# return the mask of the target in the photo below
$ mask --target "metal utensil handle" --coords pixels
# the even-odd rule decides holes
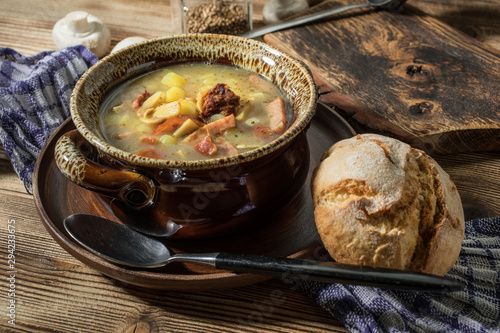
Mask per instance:
[[[220,269],[265,275],[279,276],[283,278],[298,278],[304,280],[313,280],[322,282],[360,285],[393,289],[399,289],[440,292],[463,289],[463,285],[458,281],[434,275],[389,269],[382,269],[364,266],[347,265],[330,262],[318,262],[310,260],[283,258],[254,255],[219,253],[216,258],[215,267]]]
[[[308,15],[302,16],[298,18],[285,21],[258,29],[250,31],[241,35],[241,37],[252,38],[258,37],[263,35],[269,33],[293,27],[312,22],[326,18],[332,15],[340,13],[348,10],[365,7],[372,6],[367,3],[360,3],[358,4],[348,5],[320,12],[314,13]]]

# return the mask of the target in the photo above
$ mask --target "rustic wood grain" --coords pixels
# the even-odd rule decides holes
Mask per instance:
[[[265,41],[286,51],[308,63],[314,73],[324,101],[345,111],[347,115],[370,130],[391,134],[432,154],[496,150],[500,149],[500,51],[480,42],[436,19],[405,6],[402,12],[359,10],[320,23],[267,35]],[[317,6],[314,11],[333,7],[350,1],[326,1]]]
[[[9,158],[2,144],[0,142],[0,160],[9,160]]]
[[[27,194],[24,185],[15,172],[9,160],[0,159],[0,191],[7,191],[11,192],[16,195],[19,195],[31,197],[32,196]]]
[[[448,24],[481,42],[500,50],[500,2],[497,0],[482,0],[466,1],[444,0],[437,1],[433,0],[411,0],[407,2],[415,8],[430,16],[438,19]]]
[[[0,299],[1,316],[0,332],[258,332],[347,332],[340,323],[308,297],[278,280],[271,280],[251,286],[219,291],[192,292],[154,291],[132,286],[104,276],[73,258],[56,243],[42,225],[32,197],[26,193],[24,187],[4,155],[0,155],[0,251],[1,258]],[[69,11],[82,9],[104,19],[112,31],[112,45],[131,35],[140,35],[150,38],[166,34],[169,28],[170,12],[168,0],[110,0],[105,2],[90,0],[25,0],[21,1],[1,0],[0,5],[0,47],[10,47],[28,56],[43,51],[55,49],[50,34],[54,23]],[[438,156],[437,160],[451,176],[460,192],[468,218],[500,215],[500,155],[492,153],[466,153]],[[414,6],[427,15],[441,20],[484,43],[500,49],[500,30],[498,16],[498,0],[408,0],[409,5]],[[7,222],[13,218],[16,222],[16,260],[17,280],[16,284],[17,326],[8,325],[5,309],[8,303],[7,262]],[[254,15],[257,25],[261,24],[261,11],[264,0],[255,0]]]
[[[17,323],[14,329],[4,320],[0,320],[0,331],[53,332],[124,332],[135,327],[149,326],[148,332],[170,332],[176,330],[187,332],[259,332],[271,330],[277,332],[296,332],[300,331],[317,332],[343,332],[336,320],[324,311],[320,311],[311,299],[295,291],[293,287],[285,285],[278,281],[271,281],[253,286],[222,291],[213,291],[195,293],[158,291],[135,287],[107,278],[76,260],[55,243],[43,226],[35,217],[37,214],[31,198],[18,198],[13,206],[11,196],[0,192],[0,222],[1,230],[6,230],[7,220],[16,220],[16,268],[17,272],[16,287],[16,297],[18,309]],[[8,284],[5,278],[0,281],[1,290],[8,291]],[[1,246],[0,251],[2,258],[7,258],[6,246]],[[1,232],[0,244],[5,245],[7,233]],[[6,296],[4,291],[1,299],[4,310]]]
[[[147,38],[154,38],[172,34],[174,30],[172,25],[170,1],[158,0],[143,0],[139,1],[123,0],[98,1],[92,0],[80,0],[76,1],[68,0],[23,0],[22,5],[16,0],[1,0],[0,5],[0,20],[2,29],[0,31],[0,47],[7,47],[12,48],[24,55],[33,55],[39,52],[57,49],[52,39],[51,31],[57,21],[71,11],[82,10],[94,15],[103,20],[110,30],[111,36],[111,45],[110,50],[122,39],[133,36],[139,36]],[[266,0],[253,0],[253,7],[254,25],[262,26],[262,7]]]
[[[467,220],[476,218],[500,216],[500,153],[465,153],[463,154],[453,154],[437,156],[435,158],[438,163],[448,172],[451,178],[456,185],[461,197],[464,208],[465,216]]]

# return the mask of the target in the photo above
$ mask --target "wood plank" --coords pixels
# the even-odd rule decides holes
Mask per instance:
[[[447,155],[435,156],[436,160],[450,176],[457,187],[464,207],[465,216],[466,220],[477,218],[500,216],[500,153],[470,153]]]
[[[9,47],[26,56],[32,55],[44,51],[57,49],[52,39],[51,33],[54,25],[57,21],[71,11],[80,10],[88,12],[104,21],[111,33],[111,48],[124,38],[135,36],[141,36],[147,38],[154,38],[172,34],[173,30],[172,24],[170,2],[161,0],[145,0],[140,2],[127,0],[123,1],[116,0],[96,2],[91,0],[71,1],[58,1],[30,0],[24,1],[22,7],[17,0],[2,0],[0,7],[0,20],[2,28],[0,32],[0,47]],[[257,26],[262,25],[262,7],[266,0],[253,0],[253,12],[254,22]]]
[[[465,35],[438,20],[406,7],[402,13],[363,10],[320,23],[267,35],[265,41],[284,50],[305,61],[312,69],[324,101],[345,111],[346,116],[374,131],[391,134],[432,154],[500,149],[500,56],[500,52]],[[343,4],[349,1],[326,1],[313,10],[321,10]]]
[[[42,51],[53,50],[57,49],[52,39],[51,31],[57,21],[71,11],[80,10],[86,11],[103,20],[110,30],[112,37],[112,47],[121,39],[132,36],[142,36],[148,38],[152,38],[171,34],[172,30],[170,22],[170,7],[168,2],[160,1],[145,1],[138,7],[136,2],[125,2],[115,1],[99,2],[97,6],[95,1],[80,1],[75,3],[66,1],[58,2],[49,2],[41,0],[30,1],[31,8],[29,12],[15,0],[4,0],[1,5],[8,15],[1,15],[3,31],[0,40],[0,46],[9,47],[25,55],[32,55]]]
[[[417,1],[410,1],[409,4],[420,10],[424,13],[440,20],[476,39],[497,49],[500,49],[500,3],[496,0],[476,0],[472,1],[462,0],[421,0]]]
[[[9,158],[1,142],[0,143],[0,160],[5,160],[9,161]]]
[[[27,194],[26,190],[22,182],[17,175],[12,166],[10,160],[4,159],[0,159],[0,191],[9,192],[13,195],[20,196],[26,196],[31,197],[31,195]]]
[[[260,332],[264,331],[283,332],[346,332],[330,314],[320,308],[313,300],[278,280],[274,280],[248,287],[209,292],[172,292],[151,290],[124,284],[106,277],[82,264],[67,253],[51,238],[39,219],[31,197],[16,197],[0,192],[0,230],[7,230],[8,221],[15,220],[15,269],[16,273],[15,296],[17,312],[16,330],[34,332],[134,332],[139,329],[148,329],[155,332],[168,332],[174,330],[198,332]],[[7,258],[7,232],[1,232],[0,237],[0,256]],[[4,309],[8,304],[7,291],[0,295],[0,304]],[[12,327],[3,319],[0,323],[0,331],[9,331]],[[9,290],[9,282],[1,278],[0,288],[5,291]]]

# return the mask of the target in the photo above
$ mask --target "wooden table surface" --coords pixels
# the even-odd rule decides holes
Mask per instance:
[[[5,332],[269,332],[345,332],[343,325],[308,297],[279,280],[275,279],[254,285],[227,290],[194,292],[157,291],[126,285],[106,277],[83,264],[64,251],[50,236],[40,221],[32,196],[27,194],[22,183],[17,177],[5,153],[0,149],[0,247],[2,271],[0,275],[0,331]],[[104,0],[1,0],[0,5],[0,47],[9,47],[25,55],[32,55],[42,51],[55,49],[51,36],[51,30],[56,21],[72,10],[85,10],[104,20],[112,34],[112,47],[122,39],[131,36],[155,37],[171,34],[169,0]],[[500,215],[500,155],[497,151],[437,156],[438,161],[454,180],[463,200],[467,218]],[[500,49],[500,0],[409,0],[406,5],[415,7],[492,47]],[[9,295],[7,229],[8,221],[15,221],[16,253],[14,295]],[[255,26],[262,25],[262,8],[265,0],[253,1]],[[15,325],[9,324],[7,305],[15,299]]]

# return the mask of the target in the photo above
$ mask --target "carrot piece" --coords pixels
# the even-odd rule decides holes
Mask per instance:
[[[203,126],[203,122],[199,118],[187,115],[179,115],[173,116],[168,118],[157,126],[153,131],[153,135],[163,134],[167,134],[171,135],[188,119],[192,119],[199,127]]]
[[[159,140],[155,137],[149,137],[145,136],[140,138],[140,142],[144,144],[153,146],[157,144]]]
[[[161,159],[162,157],[161,153],[156,149],[145,149],[135,153],[137,155],[143,157],[145,157],[157,159]]]

